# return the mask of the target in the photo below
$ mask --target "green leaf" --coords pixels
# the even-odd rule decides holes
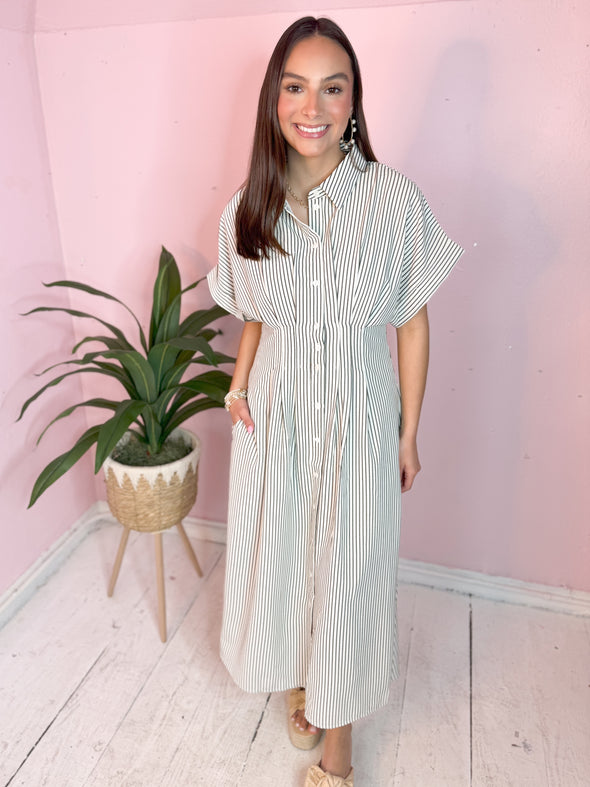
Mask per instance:
[[[209,342],[211,342],[213,338],[217,335],[221,335],[221,331],[213,329],[204,329],[196,335],[201,336]]]
[[[204,398],[195,400],[183,408],[179,409],[170,420],[162,432],[162,442],[168,437],[172,431],[188,419],[199,412],[209,409],[223,406],[217,402]]]
[[[152,310],[150,325],[149,344],[150,348],[157,343],[156,337],[162,320],[168,308],[177,296],[180,302],[181,289],[180,274],[175,259],[163,246],[159,262],[159,268],[154,286]]]
[[[63,312],[73,316],[84,318],[92,319],[100,323],[109,329],[120,341],[127,349],[134,350],[133,345],[129,343],[122,331],[115,326],[93,315],[73,309],[58,307],[37,307],[23,314],[22,316],[27,316],[35,313],[44,312]]]
[[[164,426],[178,409],[197,395],[193,390],[184,389],[181,382],[182,377],[190,365],[190,361],[183,364],[177,364],[167,375],[163,382],[161,396],[154,406],[161,422]],[[211,370],[196,377],[203,379],[207,382],[218,382],[218,385],[224,389],[224,397],[227,392],[231,379],[226,373],[218,372],[225,376],[221,378],[215,377],[217,370]]]
[[[95,362],[96,359],[104,355],[105,350],[101,350],[85,354],[81,359],[72,359],[53,364],[45,369],[41,372],[34,375],[36,376],[42,376],[54,369],[66,365],[87,365]]]
[[[181,363],[181,357],[184,353],[181,353],[175,366],[168,371],[164,377],[161,384],[161,391],[175,388],[190,365],[190,358]]]
[[[210,323],[229,314],[226,310],[216,304],[209,309],[197,310],[191,314],[180,324],[178,333],[182,336],[187,335],[195,335],[203,328]]]
[[[215,406],[224,404],[224,398],[229,389],[231,381],[231,376],[220,370],[212,370],[203,373],[192,379],[191,384],[188,388],[184,388],[184,383],[180,383],[174,387],[169,388],[175,393],[174,399],[165,415],[162,419],[163,426],[166,427],[177,411],[184,405],[195,399],[201,393],[208,397],[213,391],[213,399],[215,402]]]
[[[224,405],[224,398],[227,393],[225,386],[210,381],[193,378],[194,379],[180,383],[180,388],[195,393],[202,393],[214,400]]]
[[[179,349],[194,352],[201,352],[210,364],[215,365],[215,353],[206,339],[201,336],[187,336],[169,340],[169,344]]]
[[[215,353],[215,364],[216,366],[221,364],[230,363],[234,364],[236,362],[236,358],[226,355],[222,353]],[[209,364],[208,360],[202,356],[200,356],[192,360],[191,363]]]
[[[175,395],[175,390],[165,389],[161,393],[156,402],[152,405],[155,417],[161,425],[166,419],[166,410]]]
[[[115,447],[117,443],[125,433],[130,425],[135,422],[148,406],[146,402],[134,400],[126,400],[119,404],[113,417],[104,423],[100,428],[100,433],[98,438],[95,463],[95,472],[98,472],[106,459]]]
[[[72,354],[75,354],[83,344],[91,342],[99,342],[104,344],[109,349],[113,350],[122,349],[129,349],[127,345],[122,343],[116,338],[100,335],[102,336],[88,336],[83,338],[76,344],[72,350]]]
[[[209,391],[215,391],[214,398],[218,401],[222,402],[229,389],[231,378],[227,373],[220,370],[215,369],[200,374],[185,382],[180,382],[175,386],[176,394],[174,405],[175,409],[189,400],[199,393],[205,393],[210,396]]]
[[[166,375],[174,366],[180,351],[174,347],[171,343],[161,343],[153,346],[148,353],[147,359],[154,373],[158,394],[163,390],[163,381]]]
[[[127,304],[114,296],[104,291],[92,287],[76,281],[68,280],[62,280],[49,283],[43,283],[46,288],[55,287],[62,287],[81,290],[89,294],[104,298],[116,302],[125,308],[133,318],[138,328],[140,340],[143,348],[147,351],[147,346],[144,332],[138,319],[134,313]]]
[[[119,402],[100,398],[94,398],[74,405],[63,411],[48,424],[41,433],[36,443],[39,444],[44,435],[51,426],[57,421],[68,416],[78,408],[84,406],[101,408],[116,411]]]
[[[154,345],[158,343],[165,342],[177,336],[179,327],[181,303],[181,297],[179,294],[172,302],[167,309],[160,322],[154,341]]]
[[[152,454],[157,453],[161,447],[160,437],[162,432],[162,427],[156,418],[152,406],[147,406],[142,413],[142,417],[144,421],[145,427],[146,438],[149,445],[149,449]]]
[[[137,398],[137,392],[130,377],[124,368],[118,366],[104,361],[95,361],[94,365],[100,368],[105,374],[114,378],[124,387],[130,398]]]
[[[17,421],[21,419],[31,403],[37,399],[41,394],[49,388],[58,384],[67,377],[86,372],[91,373],[97,373],[113,375],[109,372],[100,368],[88,367],[65,373],[47,383],[25,402],[17,419]]]
[[[70,450],[59,456],[47,465],[38,477],[34,485],[29,503],[28,508],[32,506],[43,492],[70,469],[86,452],[97,440],[101,429],[101,426],[93,426],[84,433]]]
[[[204,276],[190,284],[185,288],[181,290],[181,294],[183,294],[184,295],[187,291],[188,292],[198,286],[199,283],[207,278],[207,276]]]
[[[141,354],[136,351],[112,351],[104,353],[104,357],[117,359],[129,375],[136,389],[136,395],[132,398],[144,400],[146,402],[154,402],[158,394],[154,373],[149,363]]]
[[[231,377],[224,371],[217,369],[212,369],[198,375],[195,379],[199,379],[217,383],[224,385],[231,381]]]

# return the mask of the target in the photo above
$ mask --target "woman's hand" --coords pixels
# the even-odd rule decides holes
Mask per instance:
[[[235,425],[240,420],[242,420],[247,430],[251,434],[254,430],[254,424],[251,417],[248,404],[246,399],[238,399],[233,402],[229,410],[230,415],[232,419],[232,424]]]
[[[401,426],[399,452],[399,460],[401,491],[405,492],[411,489],[415,478],[421,467],[418,457],[417,440],[418,425],[426,381],[429,351],[429,329],[427,307],[423,306],[416,315],[397,329],[398,362],[401,397]]]
[[[410,490],[417,474],[421,469],[418,454],[416,438],[400,436],[399,453],[399,460],[401,487],[402,493]]]
[[[243,328],[237,355],[234,373],[229,387],[230,391],[248,388],[248,380],[250,372],[258,347],[261,335],[262,323],[253,321],[246,321]],[[229,408],[233,426],[241,419],[250,435],[254,430],[254,424],[251,417],[248,404],[246,399],[236,399]]]

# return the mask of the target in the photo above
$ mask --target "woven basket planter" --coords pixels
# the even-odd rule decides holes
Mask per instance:
[[[192,451],[181,459],[167,464],[150,467],[129,466],[120,463],[109,457],[103,465],[105,476],[108,503],[112,513],[121,524],[128,528],[143,532],[155,532],[167,529],[181,523],[184,517],[189,513],[195,502],[197,489],[198,462],[200,454],[200,440],[191,432],[179,428],[172,433],[176,436],[181,435],[192,447]],[[129,440],[129,435],[125,435],[121,441]]]

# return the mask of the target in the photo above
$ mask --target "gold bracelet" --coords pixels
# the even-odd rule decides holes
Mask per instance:
[[[224,399],[225,405],[224,405],[226,410],[229,411],[233,403],[239,399],[247,399],[247,388],[238,388],[230,391],[225,395]]]

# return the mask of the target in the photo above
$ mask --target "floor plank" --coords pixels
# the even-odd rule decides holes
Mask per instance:
[[[473,606],[473,786],[478,787],[502,785],[506,787],[586,787],[590,782],[590,686],[588,619],[474,599]]]
[[[321,746],[311,751],[300,751],[291,745],[288,734],[287,721],[287,692],[280,692],[269,695],[267,704],[262,715],[238,784],[242,787],[255,784],[261,787],[275,787],[279,774],[282,787],[299,787],[303,784],[308,767],[320,760]]]
[[[455,785],[470,787],[470,689],[469,676],[470,654],[469,619],[469,597],[420,587],[415,587],[415,601],[401,727],[394,778],[390,783],[397,786],[414,787]]]
[[[399,677],[392,685],[388,705],[370,716],[356,722],[353,726],[353,762],[355,769],[355,781],[362,785],[371,785],[375,787],[392,787],[395,773],[405,694],[407,685],[408,665],[416,599],[416,586],[398,585]]]

